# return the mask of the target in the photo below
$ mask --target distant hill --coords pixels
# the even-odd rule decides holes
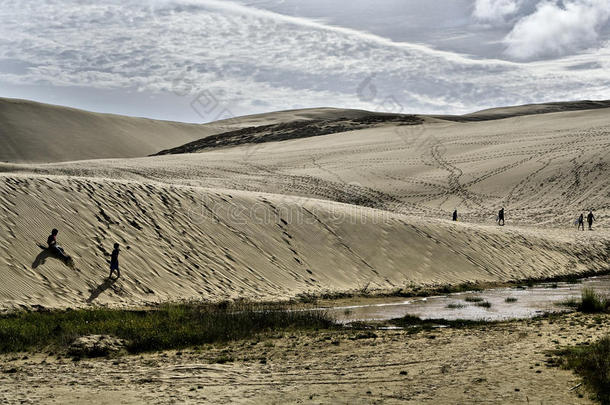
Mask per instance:
[[[214,147],[302,138],[387,125],[413,125],[429,120],[442,120],[462,122],[491,120],[523,115],[604,108],[610,108],[610,101],[581,101],[538,104],[490,109],[460,116],[440,115],[427,116],[383,113],[352,109],[328,108],[314,108],[282,111],[238,117],[205,124],[192,124],[89,112],[83,110],[16,99],[0,98],[0,140],[3,146],[0,150],[0,162],[32,163],[55,162],[90,159],[143,157],[153,154],[167,154],[193,152]]]
[[[76,109],[23,100],[0,98],[0,161],[19,162],[52,162],[98,158],[120,158],[145,156],[161,149],[182,144],[214,133],[214,127],[107,114],[94,113]]]
[[[425,122],[422,117],[412,115],[377,113],[355,110],[338,110],[335,114],[319,114],[307,119],[299,119],[289,122],[274,123],[256,126],[248,126],[210,136],[173,148],[161,151],[157,155],[197,152],[206,149],[219,147],[236,146],[242,144],[269,142],[311,137],[364,129],[386,125],[416,125]],[[270,122],[261,120],[256,123]]]
[[[610,108],[610,101],[576,101],[572,102],[560,102],[488,109],[464,115],[413,115],[372,112],[363,110],[353,110],[325,108],[285,111],[240,117],[229,120],[234,129],[209,136],[178,146],[160,151],[154,155],[193,153],[213,148],[232,146],[251,143],[259,143],[311,137],[388,125],[416,125],[428,121],[440,120],[458,122],[488,121],[519,116],[605,108]],[[219,125],[223,123],[227,125],[227,121],[218,121],[212,124]]]
[[[610,108],[610,100],[593,101],[587,100],[581,101],[557,102],[538,104],[530,104],[517,106],[501,107],[487,109],[459,116],[434,116],[442,119],[461,122],[472,121],[479,121],[501,119],[519,116],[561,112],[586,110],[606,108]]]

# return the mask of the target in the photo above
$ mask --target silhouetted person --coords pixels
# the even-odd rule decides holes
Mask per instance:
[[[119,247],[119,243],[115,243],[114,246],[114,250],[112,251],[110,265],[110,273],[109,278],[112,278],[113,272],[116,271],[117,275],[116,279],[120,278],[120,274],[118,258],[120,250]]]
[[[55,254],[65,261],[67,261],[68,257],[60,246],[57,245],[57,237],[58,231],[57,229],[53,229],[50,236],[47,238],[48,249]]]
[[[590,230],[592,230],[592,225],[595,220],[595,218],[592,212],[592,210],[591,209],[587,216],[588,228]]]
[[[504,209],[503,207],[499,210],[498,215],[498,225],[503,226],[505,225],[504,214]]]
[[[581,213],[578,219],[578,225],[577,229],[582,229],[584,232],[584,215]]]
[[[453,213],[452,218],[453,221],[457,221],[458,216],[457,209],[455,209]]]

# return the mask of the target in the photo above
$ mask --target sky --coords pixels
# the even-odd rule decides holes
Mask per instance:
[[[205,122],[248,114],[299,108],[327,106],[407,113],[461,114],[498,106],[583,99],[610,99],[610,0],[117,0],[0,0],[0,96],[33,100],[94,111],[189,122]]]

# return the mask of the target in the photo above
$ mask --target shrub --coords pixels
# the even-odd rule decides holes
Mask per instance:
[[[608,307],[610,303],[607,298],[597,293],[591,288],[583,288],[581,294],[581,301],[580,305],[578,309],[583,312],[588,313],[593,313],[604,312]]]
[[[596,393],[596,397],[600,401],[602,405],[610,405],[610,336],[606,336],[597,342],[587,346],[579,346],[558,351],[557,354],[563,356],[563,365],[577,372],[583,378],[584,382],[590,389]]]

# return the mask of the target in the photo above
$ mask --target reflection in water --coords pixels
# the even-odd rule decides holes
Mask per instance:
[[[383,303],[367,305],[358,305],[326,308],[329,314],[342,323],[370,320],[385,320],[402,317],[408,314],[426,319],[502,320],[533,317],[547,312],[567,311],[567,308],[556,305],[569,298],[580,298],[582,288],[587,287],[604,294],[610,293],[610,276],[601,276],[583,279],[581,283],[572,284],[564,283],[544,283],[528,288],[504,288],[485,290],[480,292],[460,293],[423,298],[389,298]],[[488,308],[480,306],[482,301],[492,305]],[[477,300],[481,298],[480,302],[472,302]]]

